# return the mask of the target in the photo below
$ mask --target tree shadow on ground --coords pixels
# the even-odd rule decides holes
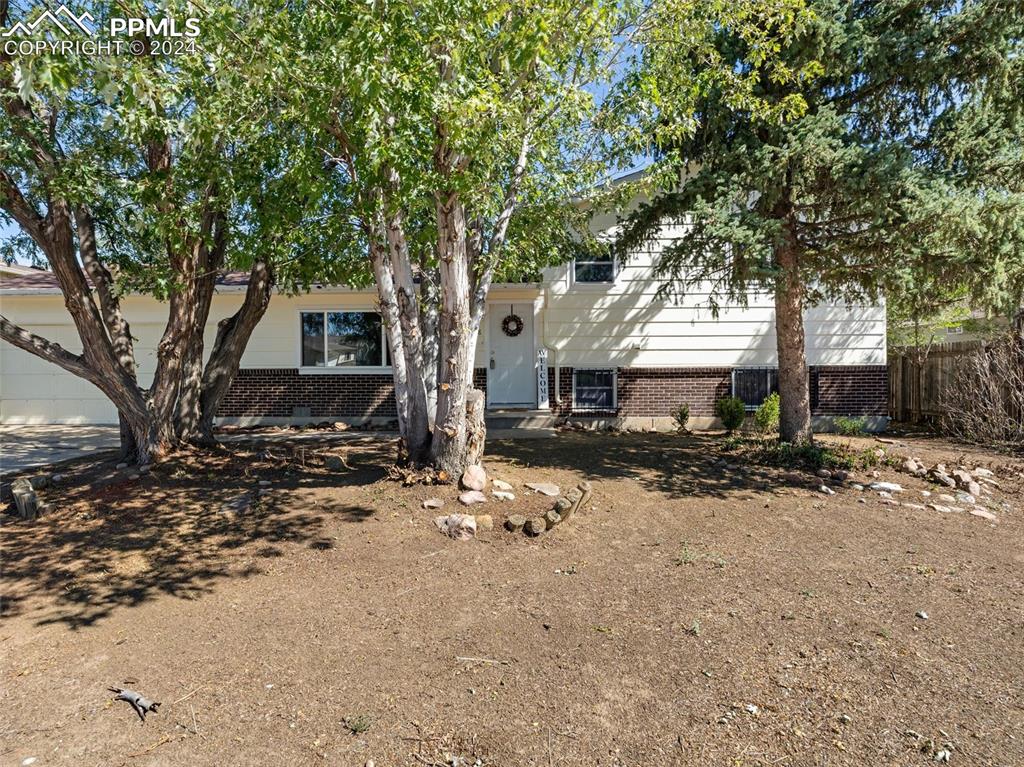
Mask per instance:
[[[335,521],[359,524],[373,516],[374,511],[329,492],[349,486],[370,484],[382,478],[393,447],[368,441],[340,450],[335,444],[321,450],[306,442],[301,452],[280,446],[243,445],[175,456],[134,480],[131,468],[118,472],[109,459],[66,469],[69,480],[39,493],[53,508],[49,515],[29,524],[9,516],[3,520],[5,586],[0,616],[37,613],[36,625],[62,624],[74,630],[86,627],[122,608],[136,606],[164,595],[192,600],[211,591],[219,580],[250,577],[266,570],[267,560],[284,554],[284,546],[299,545],[322,551],[334,547],[324,528]],[[329,472],[322,461],[325,451],[343,457],[350,468]]]
[[[792,487],[795,482],[811,482],[809,474],[798,477],[791,471],[753,463],[739,455],[732,456],[722,449],[724,441],[720,434],[610,433],[566,432],[553,439],[507,440],[489,442],[489,454],[531,467],[574,471],[587,479],[635,480],[646,490],[657,492],[673,498],[684,497],[733,498],[753,492],[770,492],[781,487]]]

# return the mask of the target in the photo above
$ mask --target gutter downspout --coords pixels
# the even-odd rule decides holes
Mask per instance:
[[[553,401],[556,411],[560,411],[561,407],[560,380],[560,367],[558,363],[557,350],[549,346],[546,335],[546,323],[549,292],[549,287],[546,281],[543,285],[543,298],[541,324],[541,345],[550,352],[550,364],[554,369],[554,396]],[[549,407],[553,404],[549,401]]]

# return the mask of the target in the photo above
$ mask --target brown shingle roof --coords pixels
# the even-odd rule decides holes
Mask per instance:
[[[0,290],[24,292],[39,291],[60,291],[59,284],[54,274],[50,271],[36,269],[25,267],[5,267],[0,270]],[[217,285],[229,287],[245,287],[248,283],[249,272],[235,271],[218,276]]]
[[[0,270],[0,289],[9,290],[35,290],[58,289],[59,286],[55,277],[52,272],[28,268],[15,271],[11,269]]]

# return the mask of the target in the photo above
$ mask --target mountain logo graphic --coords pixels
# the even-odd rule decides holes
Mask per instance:
[[[94,18],[89,12],[84,12],[78,17],[64,5],[59,5],[55,11],[45,10],[31,23],[18,22],[2,34],[3,37],[10,37],[15,35],[30,36],[45,22],[57,28],[66,35],[70,34],[72,29],[76,28],[90,36],[94,35],[92,28],[85,22],[94,23]]]

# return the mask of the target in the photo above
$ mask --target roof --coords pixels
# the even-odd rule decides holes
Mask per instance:
[[[22,274],[39,272],[43,270],[42,267],[28,266],[17,264],[10,264],[0,263],[0,274]]]
[[[61,291],[57,280],[53,272],[29,267],[0,267],[0,295],[60,295]],[[233,271],[219,275],[216,282],[217,287],[225,292],[244,291],[248,285],[249,273],[242,271]],[[312,284],[309,292],[371,292],[372,288],[366,291],[356,290],[342,285]],[[539,283],[501,283],[492,285],[492,289],[538,289]]]
[[[0,271],[0,290],[6,292],[10,291],[25,292],[47,292],[55,290],[59,292],[59,287],[53,272],[27,267],[18,267],[5,266]]]
[[[53,272],[36,268],[16,265],[0,267],[0,294],[7,295],[30,294],[57,294],[61,292],[59,284]],[[218,277],[216,284],[221,287],[243,289],[248,285],[248,272],[235,271],[223,274]]]

